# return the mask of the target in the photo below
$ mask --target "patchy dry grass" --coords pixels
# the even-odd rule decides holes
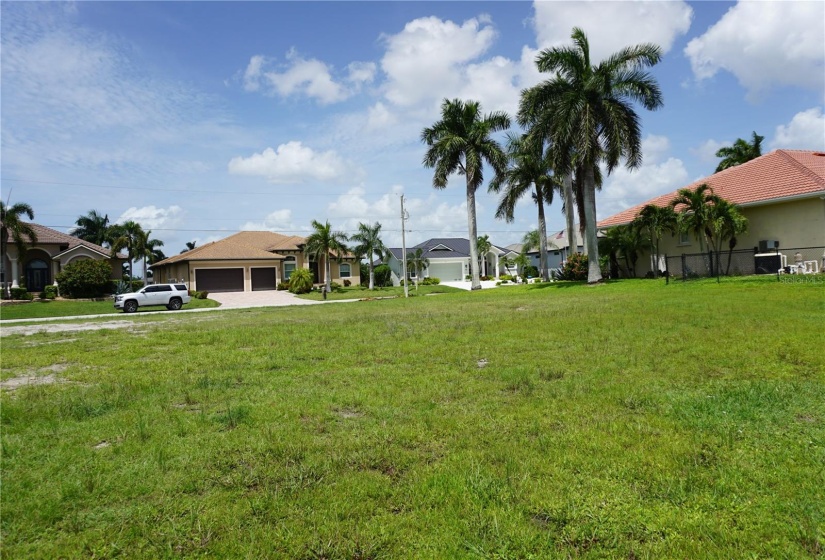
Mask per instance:
[[[223,311],[213,321],[143,320],[139,336],[128,329],[4,336],[2,344],[3,381],[63,363],[65,370],[48,373],[71,382],[2,390],[2,543],[8,558],[95,557],[452,558],[661,558],[818,557],[825,546],[825,361],[822,346],[825,294],[821,286],[744,281],[670,285],[640,281],[590,287],[569,284],[539,285],[422,298],[370,301],[345,305]]]

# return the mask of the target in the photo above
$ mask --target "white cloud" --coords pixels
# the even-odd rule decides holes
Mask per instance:
[[[284,97],[303,95],[317,100],[322,104],[329,104],[341,101],[350,96],[350,92],[334,80],[327,65],[316,59],[306,59],[293,49],[286,53],[286,64],[280,65],[278,69],[266,70],[274,62],[261,55],[252,56],[244,72],[243,79],[244,88],[248,91],[263,91],[268,94]],[[357,75],[364,79],[364,68]]]
[[[436,102],[445,97],[456,96],[466,82],[464,65],[477,59],[491,47],[497,35],[493,26],[476,18],[467,20],[461,25],[434,17],[418,18],[407,23],[402,31],[394,35],[384,35],[383,40],[386,46],[386,51],[381,61],[381,67],[387,78],[384,88],[384,94],[391,103],[403,107],[409,107],[420,104]]]
[[[821,150],[825,149],[825,116],[821,107],[816,107],[796,114],[788,124],[777,126],[774,139],[770,144],[772,148],[783,148],[800,149]]]
[[[358,174],[353,166],[333,151],[316,152],[296,140],[278,146],[277,151],[270,147],[246,158],[239,156],[231,159],[228,165],[228,170],[232,174],[266,177],[271,183],[301,183],[309,181],[344,181],[351,182],[352,176]]]
[[[243,231],[275,231],[286,232],[295,231],[296,227],[292,220],[292,211],[289,209],[280,209],[270,213],[260,222],[249,221],[243,224],[240,229]]]
[[[718,162],[719,158],[715,155],[718,150],[723,147],[732,145],[732,141],[718,141],[713,139],[709,139],[698,146],[689,150],[692,154],[696,156],[703,162],[707,163]]]
[[[184,216],[183,209],[175,204],[167,208],[159,208],[153,205],[141,207],[130,207],[120,215],[114,223],[123,223],[130,220],[139,223],[144,230],[170,229],[180,225]]]
[[[354,62],[347,65],[348,73],[347,81],[358,84],[363,83],[369,83],[374,80],[377,68],[376,64],[372,62]]]
[[[534,6],[535,15],[533,21],[538,45],[541,49],[571,44],[570,36],[574,27],[580,27],[586,32],[590,45],[592,63],[596,64],[605,57],[627,46],[649,42],[659,45],[665,54],[671,49],[676,38],[688,32],[694,12],[687,3],[680,1],[657,2],[647,1],[629,1],[615,2],[591,1],[563,2],[535,1]]]
[[[702,35],[690,41],[684,51],[690,60],[695,77],[699,80],[711,78],[720,70],[726,70],[734,74],[742,86],[749,90],[749,98],[774,86],[792,85],[822,90],[825,73],[825,25],[825,3],[812,1],[772,2],[740,2]]]

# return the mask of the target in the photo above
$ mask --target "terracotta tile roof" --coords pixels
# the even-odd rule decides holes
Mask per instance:
[[[687,185],[686,188],[693,189],[704,183],[710,185],[716,194],[740,206],[745,206],[768,203],[772,201],[825,193],[825,153],[799,150],[776,150],[748,162],[725,170]],[[599,222],[598,227],[607,227],[629,223],[646,204],[665,206],[677,195],[675,191],[657,197],[625,210]]]
[[[226,239],[210,243],[155,263],[153,267],[187,261],[218,260],[283,260],[285,256],[271,252],[249,245],[233,241],[231,237]]]
[[[247,245],[268,251],[282,250],[289,251],[297,251],[302,249],[298,245],[305,243],[305,238],[298,236],[287,236],[273,232],[267,231],[241,231],[222,240]]]
[[[36,234],[38,244],[53,244],[66,246],[66,250],[74,249],[75,247],[82,246],[107,256],[111,256],[111,250],[101,246],[78,238],[35,223],[28,223]],[[125,259],[128,257],[124,254],[118,254],[117,257]],[[26,235],[24,239],[30,241]]]

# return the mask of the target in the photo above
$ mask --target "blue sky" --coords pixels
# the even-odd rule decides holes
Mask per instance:
[[[92,2],[58,3],[2,2],[2,199],[32,204],[38,223],[67,232],[79,216],[94,208],[114,221],[136,220],[165,243],[166,254],[176,254],[192,239],[202,244],[245,228],[304,234],[314,218],[352,234],[360,222],[382,222],[388,244],[400,245],[399,194],[404,193],[410,215],[408,241],[411,245],[432,237],[466,237],[465,193],[460,177],[440,192],[431,188],[432,173],[422,167],[421,129],[437,120],[444,97],[479,100],[484,111],[504,110],[514,115],[520,90],[543,79],[532,62],[541,48],[568,43],[573,26],[583,27],[596,59],[632,43],[653,42],[663,47],[663,61],[651,70],[664,90],[664,108],[654,112],[642,111],[644,165],[633,173],[621,168],[608,178],[596,201],[600,218],[713,173],[715,150],[755,131],[765,136],[764,149],[825,149],[825,2],[671,2]],[[535,205],[525,199],[511,225],[494,219],[497,196],[478,193],[478,230],[501,246],[517,241],[537,223]],[[547,210],[550,232],[564,227],[559,200]]]

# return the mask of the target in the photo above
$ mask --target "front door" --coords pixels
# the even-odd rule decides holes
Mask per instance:
[[[317,261],[311,261],[309,264],[309,269],[313,275],[313,283],[321,283],[325,280],[320,277],[319,271],[319,266]]]
[[[42,292],[46,286],[50,284],[50,271],[48,263],[40,259],[36,259],[29,262],[26,266],[26,287],[29,292]]]

